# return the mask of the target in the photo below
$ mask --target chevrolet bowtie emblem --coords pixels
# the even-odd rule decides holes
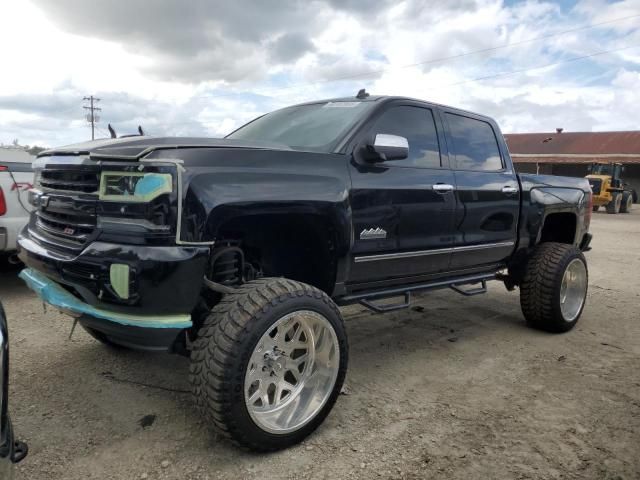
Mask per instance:
[[[360,234],[360,239],[364,240],[371,239],[385,239],[387,235],[387,231],[379,227],[375,228],[366,229],[362,230]]]

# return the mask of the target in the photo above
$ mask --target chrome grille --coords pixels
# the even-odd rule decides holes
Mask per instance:
[[[36,188],[42,192],[39,202],[39,207],[34,212],[30,226],[30,231],[37,235],[38,239],[45,242],[53,248],[59,248],[65,250],[79,250],[92,240],[96,232],[95,204],[100,180],[100,167],[96,165],[61,164],[48,166],[39,171]]]
[[[55,243],[61,243],[61,246],[74,249],[82,247],[87,241],[96,228],[95,217],[83,215],[38,210],[35,212],[36,220],[36,225],[40,233],[45,236]]]
[[[40,186],[45,189],[56,191],[82,193],[97,193],[99,188],[100,177],[98,169],[92,168],[80,168],[74,166],[71,168],[46,168],[41,172],[40,181]]]

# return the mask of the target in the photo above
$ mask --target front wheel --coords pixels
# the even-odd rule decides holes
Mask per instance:
[[[271,451],[288,447],[301,441],[318,427],[329,413],[337,399],[346,373],[348,348],[342,317],[337,307],[326,294],[306,284],[285,279],[261,279],[241,285],[237,293],[226,295],[205,320],[192,347],[190,373],[190,379],[196,403],[204,415],[218,430],[241,446],[260,451]]]
[[[583,310],[586,300],[588,280],[588,271],[585,257],[579,249],[572,245],[550,242],[539,245],[528,262],[520,289],[521,307],[527,323],[533,327],[552,332],[565,332],[572,329],[577,322]]]

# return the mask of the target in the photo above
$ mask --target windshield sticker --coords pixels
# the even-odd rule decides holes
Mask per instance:
[[[360,102],[328,102],[321,108],[352,108],[360,105],[362,103]]]

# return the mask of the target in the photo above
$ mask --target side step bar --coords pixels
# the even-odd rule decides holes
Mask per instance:
[[[451,284],[450,287],[453,290],[465,296],[472,296],[485,293],[487,292],[486,280],[481,280],[481,286],[479,287],[466,290],[460,288],[458,284]]]
[[[339,304],[344,305],[354,303],[359,303],[369,309],[377,313],[384,313],[396,310],[407,308],[411,305],[411,292],[425,291],[446,288],[450,288],[458,293],[467,296],[471,296],[486,293],[487,289],[486,282],[497,278],[497,273],[487,273],[466,276],[399,287],[359,293],[348,295],[339,299]],[[375,301],[398,296],[404,294],[404,301],[390,304],[380,304],[372,303]],[[462,289],[461,286],[468,285],[479,284],[479,287],[468,289]]]

